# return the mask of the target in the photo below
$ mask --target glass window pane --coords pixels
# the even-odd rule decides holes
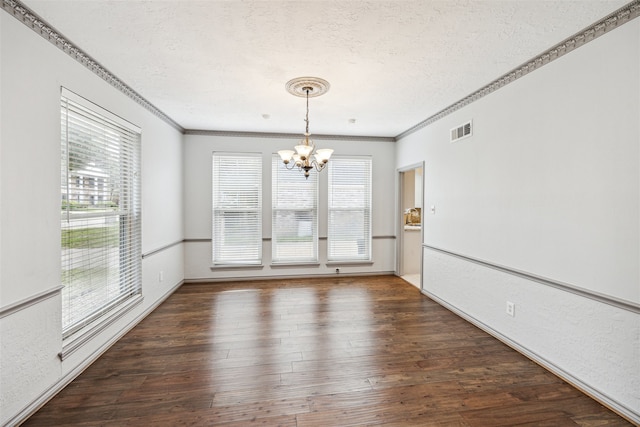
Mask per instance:
[[[298,262],[318,262],[318,184],[317,173],[312,172],[306,180],[304,174],[296,169],[290,170],[286,169],[279,156],[274,156],[272,162],[272,260],[277,263]]]
[[[328,201],[328,261],[371,260],[371,159],[359,157],[333,157],[328,170],[329,176]]]
[[[212,174],[212,221],[212,260],[214,264],[231,264],[235,263],[252,264],[260,264],[262,252],[262,155],[252,153],[233,153],[219,152],[213,153]]]
[[[140,133],[110,119],[107,112],[85,100],[77,101],[77,96],[65,92],[61,98],[61,264],[63,338],[68,337],[107,313],[124,301],[141,293],[141,267],[140,180],[138,174],[140,158]]]

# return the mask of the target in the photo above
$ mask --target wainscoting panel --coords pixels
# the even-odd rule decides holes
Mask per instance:
[[[493,335],[520,351],[613,409],[636,422],[640,422],[640,374],[640,316],[635,310],[623,308],[550,286],[437,250],[423,247],[423,292]],[[507,302],[514,304],[514,317],[506,313]]]

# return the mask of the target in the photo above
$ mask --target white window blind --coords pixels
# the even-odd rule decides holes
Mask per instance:
[[[63,90],[61,100],[61,260],[63,338],[67,337],[141,293],[141,220],[139,167],[140,163],[140,131],[135,126],[68,91]]]
[[[287,170],[281,161],[279,156],[274,156],[272,162],[272,259],[273,263],[304,262],[318,262],[318,186],[317,173],[311,173],[307,180],[303,173],[297,170]]]
[[[219,152],[213,153],[212,176],[212,199],[213,203],[212,228],[212,244],[213,264],[260,264],[262,252],[262,158],[260,154],[244,153],[227,153]]]
[[[328,171],[328,234],[327,238],[328,248],[328,261],[371,260],[371,188],[372,166],[370,158],[347,157],[332,157]]]

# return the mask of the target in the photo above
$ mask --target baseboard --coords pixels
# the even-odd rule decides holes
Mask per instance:
[[[25,421],[36,412],[64,388],[76,378],[94,362],[114,344],[125,335],[176,291],[185,281],[180,281],[153,304],[129,323],[120,331],[99,348],[82,361],[79,365],[58,380],[4,424],[4,427],[9,427],[18,426]]]
[[[640,414],[639,414],[612,398],[580,380],[538,354],[514,341],[472,316],[464,312],[433,294],[423,289],[420,292],[439,304],[510,347],[568,383],[585,394],[603,405],[635,425],[640,425]]]
[[[354,277],[379,276],[384,275],[395,275],[395,271],[384,271],[380,272],[368,272],[340,273],[334,273],[306,274],[303,276],[299,274],[286,275],[260,276],[228,277],[197,278],[185,279],[183,283],[187,284],[209,283],[226,282],[241,282],[246,281],[269,280],[299,279],[306,278],[337,278],[345,276]]]

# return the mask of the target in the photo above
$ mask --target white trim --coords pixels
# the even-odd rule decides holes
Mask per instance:
[[[138,126],[115,114],[79,95],[62,86],[61,87],[61,97],[68,99],[73,102],[91,110],[95,113],[103,116],[120,126],[128,130],[138,134],[142,134],[142,129]]]
[[[230,131],[218,130],[185,129],[184,135],[218,136],[225,137],[260,138],[296,139],[299,140],[302,134],[267,132]],[[374,136],[340,135],[318,134],[313,134],[313,140],[342,140],[346,141],[385,142],[396,142],[395,137]]]
[[[227,270],[248,269],[263,269],[265,265],[261,264],[245,264],[240,263],[236,264],[215,264],[210,266],[210,270]]]
[[[439,112],[394,137],[378,137],[331,135],[314,135],[314,139],[359,140],[388,141],[396,142],[424,127],[510,83],[517,79],[610,31],[615,28],[640,16],[640,0],[633,1],[598,21],[580,32],[559,43],[522,65]],[[18,0],[0,0],[0,7],[94,73],[143,107],[157,116],[183,134],[200,135],[210,135],[265,138],[270,137],[293,137],[293,134],[262,133],[185,129],[114,75],[73,43],[54,30],[51,26]]]
[[[209,243],[213,240],[210,238],[186,238],[181,241],[175,243]],[[373,235],[371,239],[396,239],[396,236],[392,235]],[[263,242],[268,242],[273,239],[270,237],[262,237]],[[318,239],[321,240],[326,240],[328,236],[319,236]],[[147,257],[147,254],[143,255]]]
[[[144,253],[140,256],[144,259],[168,249],[174,246],[181,244],[185,242],[184,238],[183,240],[179,240],[174,242]]]
[[[63,341],[63,346],[62,351],[58,355],[61,360],[65,360],[69,356],[104,330],[126,314],[138,305],[142,303],[145,298],[141,295],[136,295],[136,296],[126,301],[122,306],[117,309],[110,311],[108,316],[101,317],[90,327],[81,329],[76,335],[72,335],[67,339]]]
[[[270,265],[271,268],[287,268],[310,267],[319,267],[321,262],[315,261],[302,261],[298,262],[292,261],[284,261],[282,262],[272,262]]]
[[[53,288],[39,293],[24,299],[0,308],[0,319],[32,306],[37,304],[45,300],[58,295],[61,291],[64,286],[60,285]]]
[[[184,134],[184,129],[176,122],[112,73],[81,49],[56,31],[56,30],[24,4],[18,0],[0,0],[0,8],[1,8],[65,53],[103,80],[180,132]]]
[[[483,266],[530,280],[568,292],[619,308],[635,313],[640,314],[640,304],[593,291],[574,285],[548,278],[524,271],[511,268],[480,259],[461,254],[425,244],[422,244],[423,248],[438,252]]]
[[[640,16],[640,0],[634,0],[581,31],[564,40],[525,63],[498,78],[462,99],[447,107],[394,137],[398,141],[415,132],[468,105],[480,99],[543,66],[555,60],[614,29]]]
[[[365,266],[369,266],[374,264],[374,260],[347,260],[343,261],[337,260],[331,260],[333,261],[328,261],[324,264],[327,266],[343,266],[341,265],[348,266],[356,266],[360,265]]]
[[[425,184],[425,173],[426,161],[416,162],[396,169],[395,180],[396,178],[396,213],[397,217],[394,216],[395,223],[394,228],[397,234],[396,241],[396,250],[395,275],[401,277],[405,274],[404,269],[404,238],[405,224],[402,220],[404,212],[402,208],[404,195],[404,174],[417,169],[422,169],[422,220],[424,224],[424,202],[426,199],[424,194]],[[422,254],[420,260],[420,283],[422,284],[424,257]],[[414,231],[421,231],[420,244],[422,245],[424,241],[424,228],[421,223],[420,229]],[[420,252],[424,252],[423,247]]]
[[[305,273],[304,275],[298,274],[285,275],[263,276],[230,277],[202,278],[193,278],[184,280],[184,284],[198,284],[207,283],[230,282],[259,281],[263,281],[289,279],[298,279],[303,280],[311,278],[325,278],[338,276],[336,273],[309,274]],[[373,276],[394,275],[394,271],[382,271],[373,273],[367,272],[339,273],[340,276],[347,276],[364,277]]]

